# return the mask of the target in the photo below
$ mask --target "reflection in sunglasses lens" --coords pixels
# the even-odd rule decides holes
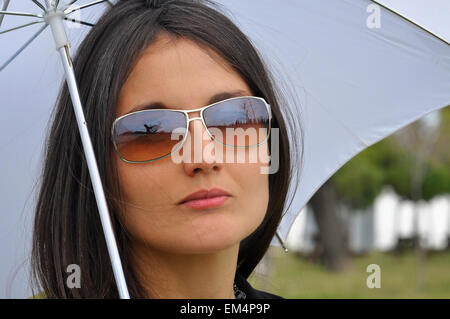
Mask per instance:
[[[125,160],[139,162],[153,160],[164,156],[170,153],[175,145],[183,139],[183,134],[174,135],[177,139],[172,139],[172,133],[176,128],[186,128],[186,119],[183,113],[165,110],[148,110],[139,112],[133,113],[121,119],[116,123],[113,136],[118,151]]]
[[[232,100],[227,100],[222,103],[217,104],[205,110],[204,113],[205,124],[212,133],[217,141],[223,144],[236,147],[247,147],[259,144],[265,140],[268,134],[269,122],[269,115],[265,104],[261,99],[247,98],[246,97]]]

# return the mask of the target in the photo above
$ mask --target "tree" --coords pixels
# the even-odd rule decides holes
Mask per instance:
[[[375,199],[380,193],[384,185],[391,185],[397,194],[403,198],[417,201],[421,199],[429,200],[438,195],[450,192],[450,106],[442,110],[442,121],[435,141],[420,144],[423,133],[419,128],[419,121],[415,122],[391,136],[367,148],[348,162],[329,179],[314,195],[309,202],[313,210],[315,219],[319,230],[318,243],[322,248],[322,255],[320,259],[330,271],[339,271],[346,263],[347,256],[345,228],[337,216],[339,204],[344,204],[352,210],[364,209],[372,205]],[[418,158],[416,153],[421,153],[422,157]]]

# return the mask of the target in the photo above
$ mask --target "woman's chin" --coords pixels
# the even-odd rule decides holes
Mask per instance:
[[[237,236],[235,238],[228,236],[221,237],[221,236],[213,237],[215,236],[196,237],[194,236],[190,238],[181,239],[177,242],[170,245],[166,245],[160,248],[168,252],[184,254],[205,254],[223,251],[237,245],[238,247],[241,240],[241,238]]]

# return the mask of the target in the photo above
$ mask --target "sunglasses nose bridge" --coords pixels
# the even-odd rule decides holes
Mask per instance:
[[[190,127],[190,122],[196,120],[200,120],[202,122],[203,126],[208,133],[209,133],[208,128],[207,130],[206,124],[203,119],[202,117],[192,117],[194,118],[189,118],[187,121],[187,128],[189,131]]]
[[[189,118],[188,121],[188,123],[192,121],[197,119],[202,120],[202,118],[200,117],[192,117],[194,118]]]

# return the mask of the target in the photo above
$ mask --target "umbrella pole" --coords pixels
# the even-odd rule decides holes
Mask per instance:
[[[130,299],[119,254],[115,237],[113,230],[101,180],[91,140],[89,135],[80,100],[77,86],[70,58],[68,46],[59,49],[66,75],[66,79],[69,89],[79,129],[87,162],[91,179],[93,186],[98,208],[111,262],[117,286],[121,299]]]
[[[84,115],[75,76],[69,50],[69,44],[62,20],[65,16],[60,12],[55,11],[46,13],[45,20],[51,27],[57,50],[59,51],[65,72],[67,84],[69,89],[76,118],[91,179],[99,212],[109,254],[119,294],[121,299],[130,299],[128,290],[116,241],[107,205],[94,151]]]

